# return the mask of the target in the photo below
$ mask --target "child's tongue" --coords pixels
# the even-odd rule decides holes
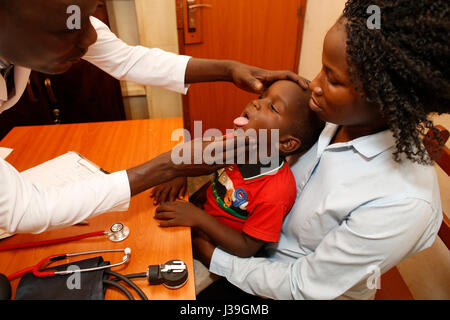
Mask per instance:
[[[246,126],[249,122],[249,120],[247,118],[243,117],[239,117],[234,120],[234,125],[237,127],[242,127]]]
[[[243,117],[239,117],[234,120],[234,124],[236,128],[234,129],[237,129],[245,127],[249,122],[249,121],[247,118]],[[232,132],[230,132],[226,134],[226,138],[228,139],[232,139],[234,137],[234,133]]]

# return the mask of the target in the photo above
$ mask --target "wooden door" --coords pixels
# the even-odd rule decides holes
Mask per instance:
[[[230,59],[267,69],[278,70],[290,70],[297,73],[300,55],[306,0],[197,0],[195,4],[206,4],[212,6],[199,8],[197,26],[200,30],[200,43],[193,43],[185,29],[190,27],[187,18],[187,7],[189,0],[176,0],[180,48],[180,53],[199,58],[224,59]],[[224,132],[228,128],[233,128],[233,119],[240,115],[244,107],[257,96],[237,89],[233,84],[225,83],[206,83],[192,85],[188,94],[183,100],[184,118],[185,127],[192,132],[194,121],[201,120],[203,124],[203,129],[216,128]]]

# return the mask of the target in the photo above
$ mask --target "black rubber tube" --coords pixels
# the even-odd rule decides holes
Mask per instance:
[[[103,283],[107,285],[110,285],[115,287],[121,291],[126,295],[129,300],[135,300],[131,293],[123,286],[116,282],[109,280],[103,280]]]
[[[130,280],[130,276],[133,277],[146,277],[146,274],[144,273],[145,276],[139,276],[138,274],[134,275],[125,276],[123,275],[110,270],[106,270],[105,273],[112,276],[118,278],[116,279],[112,279],[113,281],[120,280],[124,281],[126,283],[135,290],[140,297],[144,300],[148,300],[148,298],[144,292],[135,284]]]

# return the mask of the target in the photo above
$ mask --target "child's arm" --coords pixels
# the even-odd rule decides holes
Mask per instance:
[[[191,203],[183,201],[175,201],[177,202],[166,203],[157,208],[155,216],[156,219],[165,220],[159,224],[162,227],[185,226],[194,227],[198,228],[208,235],[215,244],[232,254],[241,257],[249,257],[255,255],[261,248],[265,242],[246,235],[220,223],[215,218]]]
[[[150,193],[150,197],[154,199],[154,206],[164,202],[173,201],[177,199],[183,199],[186,193],[187,187],[187,177],[180,177],[172,180],[168,182],[155,187]]]

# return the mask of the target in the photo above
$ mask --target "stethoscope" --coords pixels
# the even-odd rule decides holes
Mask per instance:
[[[129,248],[121,249],[101,250],[77,253],[69,253],[52,255],[44,259],[35,265],[14,273],[7,277],[11,281],[31,271],[36,277],[48,277],[58,275],[65,275],[77,272],[84,272],[100,270],[120,266],[128,262],[131,254],[131,249]],[[50,263],[72,257],[91,254],[114,252],[121,252],[124,251],[124,256],[121,262],[110,265],[86,269],[59,271],[54,270],[40,271],[44,266],[48,266]],[[46,245],[62,243],[79,240],[92,237],[106,235],[110,241],[117,242],[125,240],[130,234],[129,228],[122,223],[118,222],[111,225],[110,229],[106,231],[100,231],[69,237],[44,241],[16,244],[0,247],[0,251],[42,246]]]
[[[80,235],[62,238],[50,240],[34,242],[23,243],[19,244],[14,244],[0,247],[0,252],[3,251],[27,248],[43,246],[56,244],[63,243],[80,240],[93,237],[102,236],[106,235],[110,241],[115,242],[120,242],[124,240],[129,236],[130,232],[129,228],[122,223],[118,222],[111,225],[110,229],[105,231],[105,230],[82,234]]]
[[[85,252],[75,253],[69,253],[52,255],[45,258],[35,265],[24,269],[14,273],[7,277],[9,281],[11,281],[27,273],[32,272],[34,276],[39,277],[51,277],[57,275],[68,275],[68,274],[94,271],[107,269],[120,266],[128,262],[131,254],[131,248],[124,248],[126,249],[121,249],[101,250]],[[124,256],[120,262],[113,264],[97,267],[82,269],[70,269],[61,271],[53,270],[42,270],[42,268],[48,267],[48,265],[56,261],[62,260],[71,257],[93,254],[102,253],[108,253],[110,252],[124,252]]]
[[[10,299],[11,295],[11,288],[9,282],[27,273],[32,272],[34,276],[41,278],[46,277],[51,277],[61,275],[66,275],[76,273],[89,272],[101,270],[105,270],[106,275],[114,277],[111,279],[102,279],[104,285],[114,286],[127,296],[128,299],[133,300],[135,299],[128,289],[118,282],[122,281],[129,285],[144,300],[148,300],[147,295],[135,284],[130,280],[134,278],[147,278],[149,285],[156,285],[161,284],[170,289],[177,289],[183,287],[186,283],[188,279],[188,273],[186,264],[182,261],[178,260],[172,260],[160,265],[152,265],[148,266],[147,272],[125,275],[120,274],[116,272],[111,271],[110,268],[117,267],[127,263],[130,259],[131,251],[130,247],[123,249],[101,250],[77,253],[70,253],[53,255],[45,258],[35,265],[19,271],[7,277],[7,279],[3,279],[8,287],[6,294],[0,294],[0,296],[5,296],[1,299]],[[71,257],[92,254],[112,252],[121,252],[125,252],[121,262],[113,264],[97,267],[81,269],[69,269],[60,271],[54,270],[41,270],[51,263]]]
[[[7,281],[11,281],[27,273],[32,272],[34,276],[42,278],[84,272],[103,270],[109,275],[116,279],[108,280],[103,279],[103,283],[115,287],[123,292],[130,300],[135,300],[130,292],[123,286],[117,282],[124,281],[137,292],[142,299],[147,300],[147,296],[129,279],[136,278],[147,278],[149,284],[162,284],[170,289],[178,289],[186,284],[188,277],[187,265],[183,261],[177,260],[172,260],[160,265],[152,265],[148,267],[147,272],[127,275],[122,275],[108,269],[126,264],[130,260],[131,250],[129,247],[124,249],[99,250],[86,252],[57,254],[46,257],[37,264],[19,271],[7,277],[7,278],[0,274],[0,280]],[[53,270],[41,270],[56,261],[62,260],[70,257],[109,252],[125,252],[121,262],[104,266],[82,269],[70,269],[61,271]],[[0,247],[0,251],[42,246],[79,240],[87,238],[106,235],[110,241],[117,242],[125,240],[130,234],[129,228],[119,222],[112,225],[109,230],[83,234],[76,236],[37,242],[31,242]],[[9,298],[11,294],[9,285]]]

